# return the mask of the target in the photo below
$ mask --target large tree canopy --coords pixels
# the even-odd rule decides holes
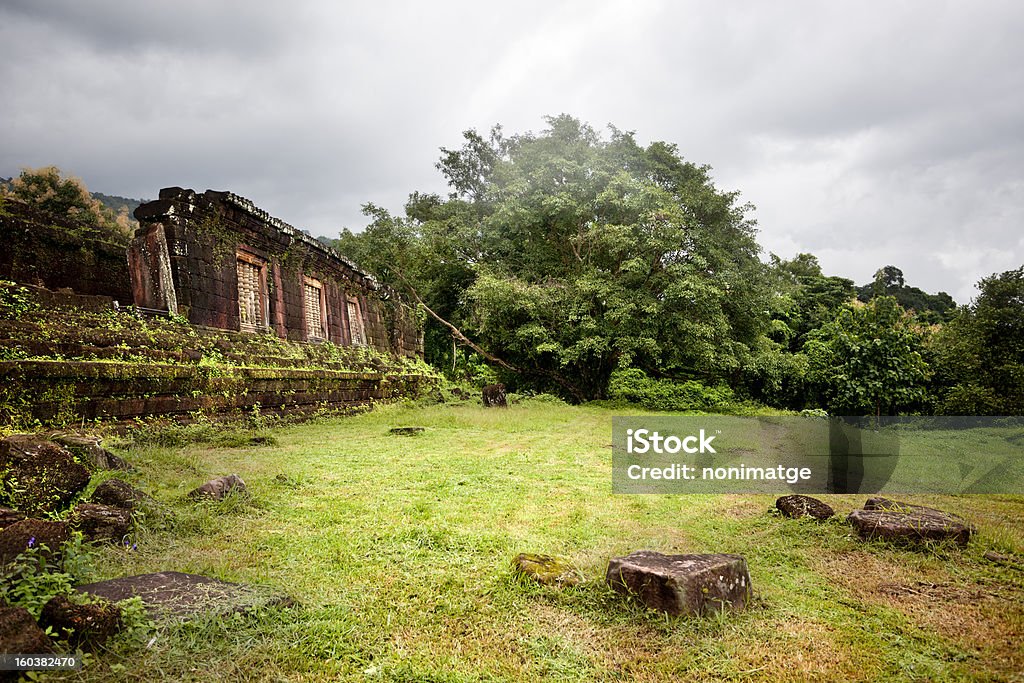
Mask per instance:
[[[569,115],[548,118],[549,128],[541,133],[505,136],[497,126],[487,138],[469,130],[460,150],[443,150],[438,167],[453,189],[449,197],[413,194],[402,218],[372,206],[365,208],[374,221],[362,235],[343,234],[339,246],[396,286],[411,289],[437,314],[515,371],[521,380],[581,399],[604,397],[611,373],[618,367],[638,367],[652,376],[716,381],[735,376],[767,325],[768,297],[748,206],[737,203],[737,193],[716,190],[706,167],[683,161],[674,145],[658,141],[642,148],[632,134],[612,128],[607,138]],[[438,341],[451,330],[439,327],[433,333]]]

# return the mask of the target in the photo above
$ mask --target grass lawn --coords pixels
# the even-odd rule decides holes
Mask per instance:
[[[383,681],[1010,680],[1024,672],[1024,571],[984,560],[986,550],[1020,554],[1024,548],[1024,497],[910,497],[905,499],[958,512],[979,526],[969,548],[912,552],[859,541],[842,521],[865,497],[825,496],[839,515],[830,524],[785,520],[771,513],[775,496],[701,495],[613,495],[611,491],[611,409],[529,401],[504,411],[473,406],[386,406],[368,414],[274,429],[277,445],[235,448],[145,446],[125,453],[139,469],[128,479],[175,509],[178,522],[171,531],[143,531],[134,552],[106,547],[99,559],[100,578],[174,570],[272,586],[288,592],[300,606],[160,628],[149,646],[123,643],[97,657],[79,676],[86,680],[379,680]],[[607,589],[603,580],[608,558],[643,548],[672,553],[727,552],[746,555],[756,595],[747,612],[701,619],[668,617],[645,610]],[[509,563],[519,551],[571,557],[589,579],[579,588],[556,589],[521,582],[513,576]],[[253,496],[196,506],[183,495],[204,480],[232,472],[243,476]],[[408,425],[425,426],[419,437],[392,436],[388,429]]]

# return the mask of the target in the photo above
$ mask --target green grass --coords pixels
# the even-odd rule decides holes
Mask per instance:
[[[967,515],[981,530],[968,548],[915,552],[860,542],[841,521],[864,497],[827,496],[839,519],[825,524],[781,519],[770,512],[775,497],[727,495],[628,496],[611,494],[611,415],[636,412],[528,401],[503,411],[472,406],[385,407],[364,415],[274,429],[270,445],[215,448],[208,443],[172,446],[151,443],[123,453],[138,469],[131,480],[175,511],[174,527],[140,532],[137,552],[104,548],[99,567],[104,578],[171,569],[275,587],[290,594],[300,606],[161,628],[149,644],[115,643],[76,677],[86,680],[377,680],[382,681],[1007,680],[1024,670],[1024,572],[983,560],[986,549],[1021,554],[1024,547],[1024,499],[1017,497],[910,497]],[[701,619],[667,618],[611,593],[602,580],[610,557],[646,548],[666,552],[734,552],[747,556],[756,597],[747,612]],[[579,588],[551,589],[518,580],[510,562],[519,551],[568,556],[589,579]],[[253,495],[216,504],[190,504],[184,494],[205,480],[227,473],[241,474]],[[427,427],[419,437],[392,436],[389,428],[410,425]]]

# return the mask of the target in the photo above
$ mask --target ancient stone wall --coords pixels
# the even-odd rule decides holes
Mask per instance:
[[[308,342],[327,341],[343,346],[364,345],[386,353],[410,357],[422,356],[422,325],[414,311],[394,293],[332,249],[261,210],[247,200],[231,193],[210,191],[200,194],[181,188],[165,188],[156,201],[142,205],[134,212],[141,225],[128,251],[135,305],[184,315],[192,324],[245,332],[272,333],[283,339]]]
[[[201,411],[206,414],[247,411],[255,407],[264,412],[299,413],[329,409],[350,408],[405,396],[416,396],[433,386],[433,378],[423,375],[292,368],[214,368],[191,365],[79,361],[24,360],[20,361],[0,361],[0,423],[39,421],[45,424],[66,424],[95,418],[121,420],[157,415],[185,415]]]
[[[21,202],[7,198],[0,208],[0,278],[31,285],[46,287],[52,290],[70,288],[81,294],[106,296],[127,305],[133,300],[124,247],[107,241],[97,232],[38,212]]]

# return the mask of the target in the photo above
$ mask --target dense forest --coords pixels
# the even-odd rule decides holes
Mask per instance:
[[[505,135],[499,125],[486,135],[467,130],[461,149],[444,149],[437,165],[452,190],[445,196],[413,192],[400,215],[369,203],[363,208],[371,223],[359,234],[346,230],[330,243],[424,306],[428,314],[427,361],[457,377],[486,381],[500,380],[520,391],[553,392],[575,402],[616,397],[663,409],[707,409],[751,401],[788,409],[823,409],[835,414],[1022,414],[1024,410],[1024,267],[984,278],[972,303],[958,307],[947,293],[930,294],[906,284],[898,266],[881,266],[873,281],[858,287],[851,280],[825,274],[813,253],[762,261],[749,206],[713,186],[709,168],[684,160],[675,146],[661,141],[642,147],[631,133],[611,128],[607,137],[570,116],[551,117],[541,134]]]

